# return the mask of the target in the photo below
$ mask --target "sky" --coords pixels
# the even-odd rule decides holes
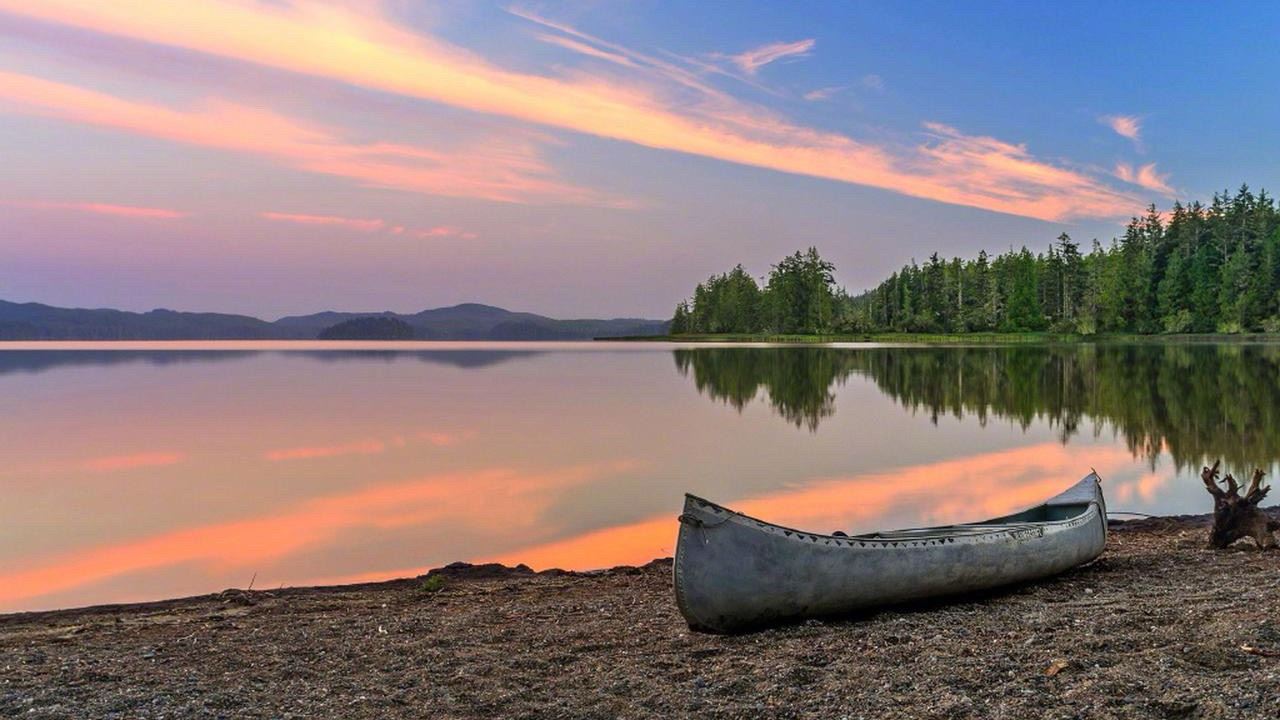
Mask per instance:
[[[855,293],[913,259],[1046,246],[1063,231],[1082,243],[1111,240],[1133,214],[1241,185],[1275,188],[1280,99],[1274,92],[1280,7],[1266,4],[858,2],[854,3],[661,3],[638,0],[500,3],[320,0],[0,0],[0,298],[68,306],[241,312],[269,318],[328,309],[407,312],[462,302],[482,302],[561,317],[665,317],[698,281],[740,263],[757,276],[790,251],[814,245],[837,265],[837,280]]]

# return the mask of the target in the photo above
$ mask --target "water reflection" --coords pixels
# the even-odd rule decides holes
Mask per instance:
[[[744,348],[709,348],[673,351],[676,365],[683,376],[691,374],[698,390],[741,410],[763,391],[774,410],[794,425],[815,431],[821,421],[835,412],[833,385],[842,382],[858,368],[858,358],[863,351],[841,350],[822,348],[780,348],[762,349]]]
[[[406,358],[428,363],[436,363],[462,368],[482,368],[501,363],[536,357],[541,352],[529,350],[464,350],[430,351],[364,349],[360,350],[269,351],[261,350],[38,350],[0,351],[0,375],[12,373],[36,373],[63,368],[140,364],[159,366],[186,363],[202,364],[243,360],[274,352],[321,362],[348,362],[355,361],[392,363]]]
[[[1011,421],[1025,429],[1037,421],[1047,422],[1065,443],[1084,429],[1096,434],[1110,430],[1118,432],[1134,455],[1153,462],[1167,450],[1179,468],[1197,467],[1208,458],[1223,458],[1231,467],[1269,466],[1280,459],[1280,345],[1137,344],[1013,347],[836,349],[832,348],[717,348],[674,351],[676,367],[704,394],[741,410],[759,395],[786,421],[813,431],[835,412],[834,388],[855,374],[869,379],[907,410],[927,413],[935,423],[943,415],[986,423],[990,417]]]
[[[496,560],[581,569],[644,561],[671,553],[681,495],[687,490],[794,527],[851,532],[978,519],[1012,511],[1056,492],[1096,467],[1115,508],[1157,513],[1204,512],[1208,499],[1192,473],[1177,470],[1206,453],[1222,453],[1233,464],[1275,460],[1276,367],[1280,348],[1255,346],[1175,346],[1023,348],[695,348],[644,343],[530,346],[417,344],[401,348],[282,349],[270,343],[162,349],[0,350],[0,458],[0,611],[161,598],[245,585],[256,575],[258,587],[401,577],[455,560]]]

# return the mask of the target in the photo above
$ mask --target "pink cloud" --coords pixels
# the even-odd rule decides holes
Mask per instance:
[[[464,239],[476,239],[479,234],[452,226],[438,226],[422,229],[412,229],[400,224],[390,224],[381,218],[350,218],[339,216],[275,212],[260,212],[259,216],[269,220],[305,225],[341,227],[367,233],[372,233],[385,230],[386,234],[398,236],[407,234],[422,239],[449,237],[456,237]]]
[[[107,456],[95,458],[85,461],[81,467],[86,470],[98,472],[110,472],[149,467],[166,466],[180,463],[186,459],[186,455],[182,453],[164,452],[146,452],[126,455]]]
[[[269,220],[287,222],[306,225],[339,226],[366,232],[372,232],[380,229],[386,224],[380,219],[360,219],[335,216],[272,212],[261,212],[260,216]]]
[[[927,143],[868,141],[800,125],[708,87],[695,73],[612,45],[592,43],[639,66],[626,80],[576,69],[560,77],[508,70],[434,37],[412,33],[374,13],[358,14],[348,7],[299,0],[288,4],[231,3],[191,0],[176,5],[166,0],[136,0],[128,5],[77,0],[33,3],[22,0],[0,0],[0,9],[28,17],[239,60],[550,127],[741,164],[890,190],[906,195],[1047,220],[1126,216],[1145,203],[1140,197],[1111,187],[1096,177],[1036,158],[1025,146],[935,126]],[[557,183],[526,142],[495,149],[491,142],[454,153],[431,152],[429,159],[399,146],[354,145],[336,140],[331,132],[262,117],[253,118],[254,132],[224,136],[251,121],[244,113],[224,110],[177,114],[165,123],[148,118],[146,133],[163,136],[197,126],[204,131],[190,142],[252,147],[308,170],[349,177],[376,186],[513,201],[542,198],[615,205],[596,192]],[[758,68],[776,59],[808,52],[809,40],[744,52],[741,67]],[[82,112],[61,106],[70,99],[55,91],[56,108],[48,109],[50,90],[28,87],[19,95],[28,104],[45,104],[47,113],[80,117]],[[80,120],[114,126],[143,124],[131,110],[125,118],[98,112]],[[535,20],[584,41],[589,37],[566,25]],[[287,145],[263,128],[286,131]]]
[[[1140,141],[1141,126],[1141,122],[1140,118],[1136,116],[1116,115],[1107,115],[1099,118],[1099,122],[1111,128],[1114,132],[1123,137],[1136,142]]]
[[[820,88],[807,92],[802,95],[803,99],[810,102],[823,101],[827,100],[844,88],[841,87],[827,87]]]
[[[267,460],[274,462],[294,460],[324,458],[352,455],[364,455],[379,454],[385,452],[387,448],[386,443],[378,440],[367,440],[350,443],[324,446],[295,447],[268,451],[264,456]]]
[[[475,198],[514,203],[548,202],[619,206],[627,202],[555,180],[553,170],[541,160],[536,135],[519,133],[445,150],[390,143],[355,144],[341,140],[334,130],[298,121],[264,110],[221,101],[209,101],[193,109],[179,109],[128,100],[91,90],[21,74],[0,71],[0,99],[33,114],[187,144],[266,156],[305,171],[348,178],[363,185],[434,195]]]
[[[729,57],[732,62],[741,70],[749,75],[755,75],[761,67],[787,57],[806,57],[815,44],[815,39],[806,39],[792,42],[777,42],[764,45]]]
[[[584,42],[559,36],[546,34],[535,35],[540,41],[560,47],[582,55],[611,62],[620,65],[633,68],[638,67],[631,59],[624,55],[599,48]]]
[[[421,238],[458,237],[464,239],[477,239],[478,233],[463,230],[455,227],[447,226],[436,226],[428,229],[416,231],[416,236]]]
[[[122,217],[144,219],[173,219],[185,217],[189,214],[181,211],[160,208],[133,206],[92,202],[81,202],[12,201],[3,204],[36,209],[53,210],[68,210],[78,212],[85,212]]]
[[[1166,195],[1173,195],[1177,192],[1167,183],[1169,174],[1161,174],[1156,171],[1154,163],[1149,163],[1136,168],[1124,163],[1118,163],[1115,168],[1115,176],[1123,181]]]
[[[418,434],[418,438],[436,446],[444,447],[453,446],[470,439],[474,436],[474,432],[457,433],[433,431],[423,431]]]

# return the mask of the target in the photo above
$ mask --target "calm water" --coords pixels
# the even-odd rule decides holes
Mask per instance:
[[[1280,345],[1206,345],[1033,348],[697,348],[647,344],[411,344],[406,345],[220,344],[16,346],[0,351],[0,498],[0,611],[158,598],[238,587],[344,582],[405,576],[458,559],[583,568],[642,562],[671,553],[683,492],[694,492],[780,523],[823,531],[853,531],[978,519],[1031,505],[1097,468],[1113,509],[1158,513],[1205,512],[1210,505],[1195,473],[1206,454],[1221,455],[1238,475],[1253,463],[1271,467],[1280,457]]]

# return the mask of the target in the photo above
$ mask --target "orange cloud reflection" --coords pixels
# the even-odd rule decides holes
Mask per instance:
[[[173,531],[129,541],[79,550],[53,557],[33,560],[30,567],[0,574],[0,607],[12,607],[29,598],[69,590],[130,573],[181,566],[226,570],[230,568],[261,568],[265,563],[331,543],[342,533],[357,529],[384,530],[436,523],[465,522],[468,530],[509,534],[535,531],[543,511],[558,497],[556,492],[604,477],[632,471],[639,465],[626,460],[609,463],[580,465],[539,473],[523,473],[507,469],[435,476],[411,482],[379,485],[346,494],[313,499],[275,514]]]
[[[821,532],[844,530],[870,531],[869,522],[897,513],[916,516],[922,526],[975,521],[1031,507],[1064,489],[1095,466],[1104,478],[1108,471],[1129,466],[1133,457],[1124,449],[1111,447],[1091,448],[1086,457],[1054,442],[867,475],[816,480],[797,488],[741,500],[710,498],[729,503],[734,510],[784,526]],[[602,529],[551,543],[516,549],[487,559],[510,564],[523,562],[538,570],[553,567],[585,569],[642,563],[673,552],[677,529],[674,510],[669,514],[622,526]]]

